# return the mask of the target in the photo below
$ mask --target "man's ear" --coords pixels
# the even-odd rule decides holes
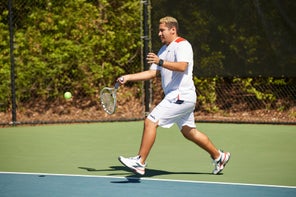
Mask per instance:
[[[169,30],[171,30],[172,34],[176,34],[176,27],[173,27]]]

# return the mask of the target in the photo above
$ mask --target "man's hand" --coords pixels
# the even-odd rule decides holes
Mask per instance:
[[[126,82],[126,81],[124,77],[125,76],[122,76],[118,78],[117,81],[121,84],[127,83]]]
[[[148,53],[148,54],[146,59],[149,64],[159,64],[159,61],[160,59],[156,54],[152,53]]]

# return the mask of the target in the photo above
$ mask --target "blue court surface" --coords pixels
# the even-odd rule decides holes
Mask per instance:
[[[225,183],[210,182],[188,181],[168,180],[132,177],[93,176],[77,175],[49,174],[27,173],[16,173],[0,172],[0,197],[53,197],[78,197],[106,196],[110,197],[135,196],[148,197],[155,196],[172,197],[177,196],[184,197],[197,196],[210,197],[225,196],[230,197],[234,196],[245,197],[261,197],[265,196],[270,197],[296,197],[296,187],[284,186],[260,185]]]

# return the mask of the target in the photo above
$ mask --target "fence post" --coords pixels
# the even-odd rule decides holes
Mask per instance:
[[[11,124],[14,125],[15,125],[17,120],[16,115],[16,104],[15,85],[15,70],[14,51],[14,42],[13,35],[14,37],[13,28],[13,17],[12,0],[10,0],[8,1],[9,13],[9,23],[10,41],[10,55],[11,71],[10,75],[11,79],[11,94],[12,112],[12,119]]]
[[[149,0],[145,0],[140,2],[143,3],[143,31],[144,35],[142,37],[144,41],[143,48],[143,60],[144,70],[148,70],[150,66],[147,62],[146,59],[146,57],[149,52],[149,43],[150,39],[149,30],[149,13],[148,9],[149,4]],[[148,80],[144,82],[145,98],[145,116],[147,116],[150,110],[151,98],[151,82],[152,81]]]

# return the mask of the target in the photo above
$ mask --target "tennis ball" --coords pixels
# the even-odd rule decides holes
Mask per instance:
[[[64,94],[64,98],[67,99],[71,99],[72,97],[72,96],[71,92],[65,92]]]

